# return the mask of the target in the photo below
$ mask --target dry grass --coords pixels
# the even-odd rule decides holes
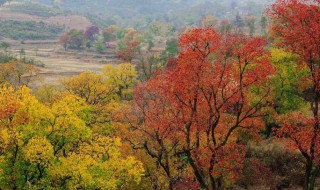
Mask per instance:
[[[64,25],[68,28],[66,29],[81,29],[81,30],[86,28],[87,27],[91,25],[91,22],[86,18],[82,16],[76,15],[71,15],[69,16],[55,16],[51,17],[44,21],[47,23],[51,24],[55,24]]]
[[[27,21],[39,21],[41,20],[40,17],[35,16],[21,13],[16,13],[10,12],[6,9],[2,8],[0,10],[0,20],[10,20]]]
[[[91,22],[85,17],[78,15],[58,16],[54,16],[47,18],[40,17],[32,15],[21,13],[10,12],[10,10],[5,8],[0,8],[0,20],[7,20],[28,21],[34,21],[38,22],[42,21],[46,23],[51,24],[65,25],[67,30],[70,29],[80,29],[82,30],[91,25]]]
[[[40,80],[35,81],[32,83],[32,87],[36,87],[40,86],[44,84],[58,84],[60,79],[80,74],[82,72],[86,71],[90,71],[96,73],[101,73],[104,66],[104,64],[101,64],[97,62],[89,62],[77,59],[73,59],[64,57],[42,57],[28,56],[34,58],[45,63],[45,67],[39,69],[41,70],[38,75],[40,78]]]

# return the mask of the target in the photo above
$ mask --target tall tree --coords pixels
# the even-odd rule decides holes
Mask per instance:
[[[278,0],[270,6],[267,12],[272,21],[271,34],[273,37],[278,38],[278,45],[283,47],[299,56],[300,65],[309,69],[309,76],[304,78],[303,82],[306,89],[310,95],[308,99],[311,105],[310,109],[311,113],[294,113],[284,117],[285,121],[280,123],[282,123],[282,127],[279,132],[281,137],[286,137],[290,142],[289,144],[300,151],[304,158],[305,162],[305,181],[304,190],[312,190],[316,179],[319,174],[320,166],[319,160],[320,156],[319,104],[320,92],[320,68],[319,64],[320,58],[320,0]]]
[[[263,126],[260,109],[264,104],[269,91],[263,85],[273,70],[268,60],[268,53],[265,49],[266,42],[261,38],[253,38],[245,35],[236,36],[229,33],[223,35],[210,28],[193,29],[180,37],[179,42],[180,51],[176,64],[165,71],[159,72],[157,76],[142,84],[136,89],[135,98],[135,104],[129,118],[134,118],[130,123],[130,130],[134,135],[130,135],[134,148],[144,148],[148,154],[155,159],[165,172],[170,180],[170,190],[178,183],[179,179],[192,179],[196,179],[200,189],[219,189],[226,188],[237,180],[242,168],[246,142],[243,137],[244,133],[248,137],[255,137],[257,133]],[[192,171],[192,175],[182,176],[177,173],[176,163],[187,163],[185,167]]]

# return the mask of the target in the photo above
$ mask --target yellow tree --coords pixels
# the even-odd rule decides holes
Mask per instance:
[[[113,108],[116,104],[114,100],[115,96],[116,89],[113,85],[108,83],[107,78],[99,74],[95,74],[90,72],[84,72],[77,76],[65,79],[62,82],[67,91],[80,97],[84,99],[87,104],[91,105],[93,113],[89,125],[95,131],[106,132],[110,131],[110,119]]]
[[[120,100],[128,100],[132,99],[133,95],[133,89],[137,83],[137,73],[133,65],[129,63],[124,63],[117,66],[108,65],[103,68],[103,74],[107,77],[108,81],[109,84],[115,87],[115,90],[116,94]]]
[[[120,140],[116,138],[106,137],[93,132],[87,124],[90,122],[91,109],[84,99],[69,93],[63,93],[54,98],[54,102],[50,106],[46,106],[40,103],[35,97],[31,95],[28,88],[24,87],[15,90],[11,87],[2,86],[0,90],[0,184],[0,189],[23,189],[27,187],[37,189],[60,188],[115,189],[126,186],[130,181],[139,182],[144,170],[140,162],[132,157],[123,157],[119,150],[121,145]]]
[[[3,64],[1,68],[0,66],[0,83],[10,83],[10,85],[18,86],[27,85],[29,84],[33,76],[34,77],[39,71],[40,70],[36,68],[32,65],[22,63],[18,62],[8,62],[10,63]]]
[[[89,126],[93,128],[93,131],[99,131],[99,133],[110,134],[112,129],[111,124],[111,116],[113,111],[118,107],[118,103],[122,100],[127,100],[132,99],[133,89],[137,81],[137,76],[136,72],[134,68],[131,64],[121,64],[117,66],[108,65],[103,68],[103,74],[96,74],[89,72],[84,72],[77,76],[65,79],[62,82],[67,91],[80,97],[84,99],[92,108],[91,121],[90,120]]]

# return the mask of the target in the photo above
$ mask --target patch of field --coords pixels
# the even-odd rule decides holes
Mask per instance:
[[[78,15],[58,16],[54,16],[47,18],[22,13],[12,12],[9,9],[5,8],[0,8],[0,20],[6,20],[27,21],[34,21],[38,22],[42,21],[48,24],[50,24],[65,25],[67,30],[72,29],[78,29],[82,30],[89,26],[91,26],[91,24],[90,20],[83,16]]]
[[[70,59],[55,57],[39,57],[29,56],[34,58],[37,60],[42,61],[45,65],[46,66],[42,68],[38,68],[41,70],[38,75],[39,76],[39,80],[35,81],[30,85],[33,87],[37,87],[46,84],[58,84],[60,79],[80,74],[82,72],[86,71],[90,71],[96,73],[101,73],[103,68],[105,64],[103,64],[95,62],[88,62],[76,59]]]
[[[45,22],[52,24],[65,25],[67,29],[80,29],[82,30],[91,25],[91,22],[86,18],[82,16],[76,15],[72,15],[68,16],[55,16],[48,18]]]
[[[26,21],[40,21],[40,17],[35,16],[21,13],[17,13],[9,12],[9,10],[4,8],[1,8],[0,11],[0,20],[9,20]]]

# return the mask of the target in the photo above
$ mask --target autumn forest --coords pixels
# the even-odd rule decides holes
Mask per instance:
[[[44,190],[48,189],[101,190],[269,190],[320,190],[320,5],[320,0],[230,1],[220,2],[215,0],[203,1],[135,1],[124,2],[108,1],[109,8],[96,8],[96,14],[91,12],[104,1],[84,1],[76,6],[73,1],[0,1],[0,190]]]

